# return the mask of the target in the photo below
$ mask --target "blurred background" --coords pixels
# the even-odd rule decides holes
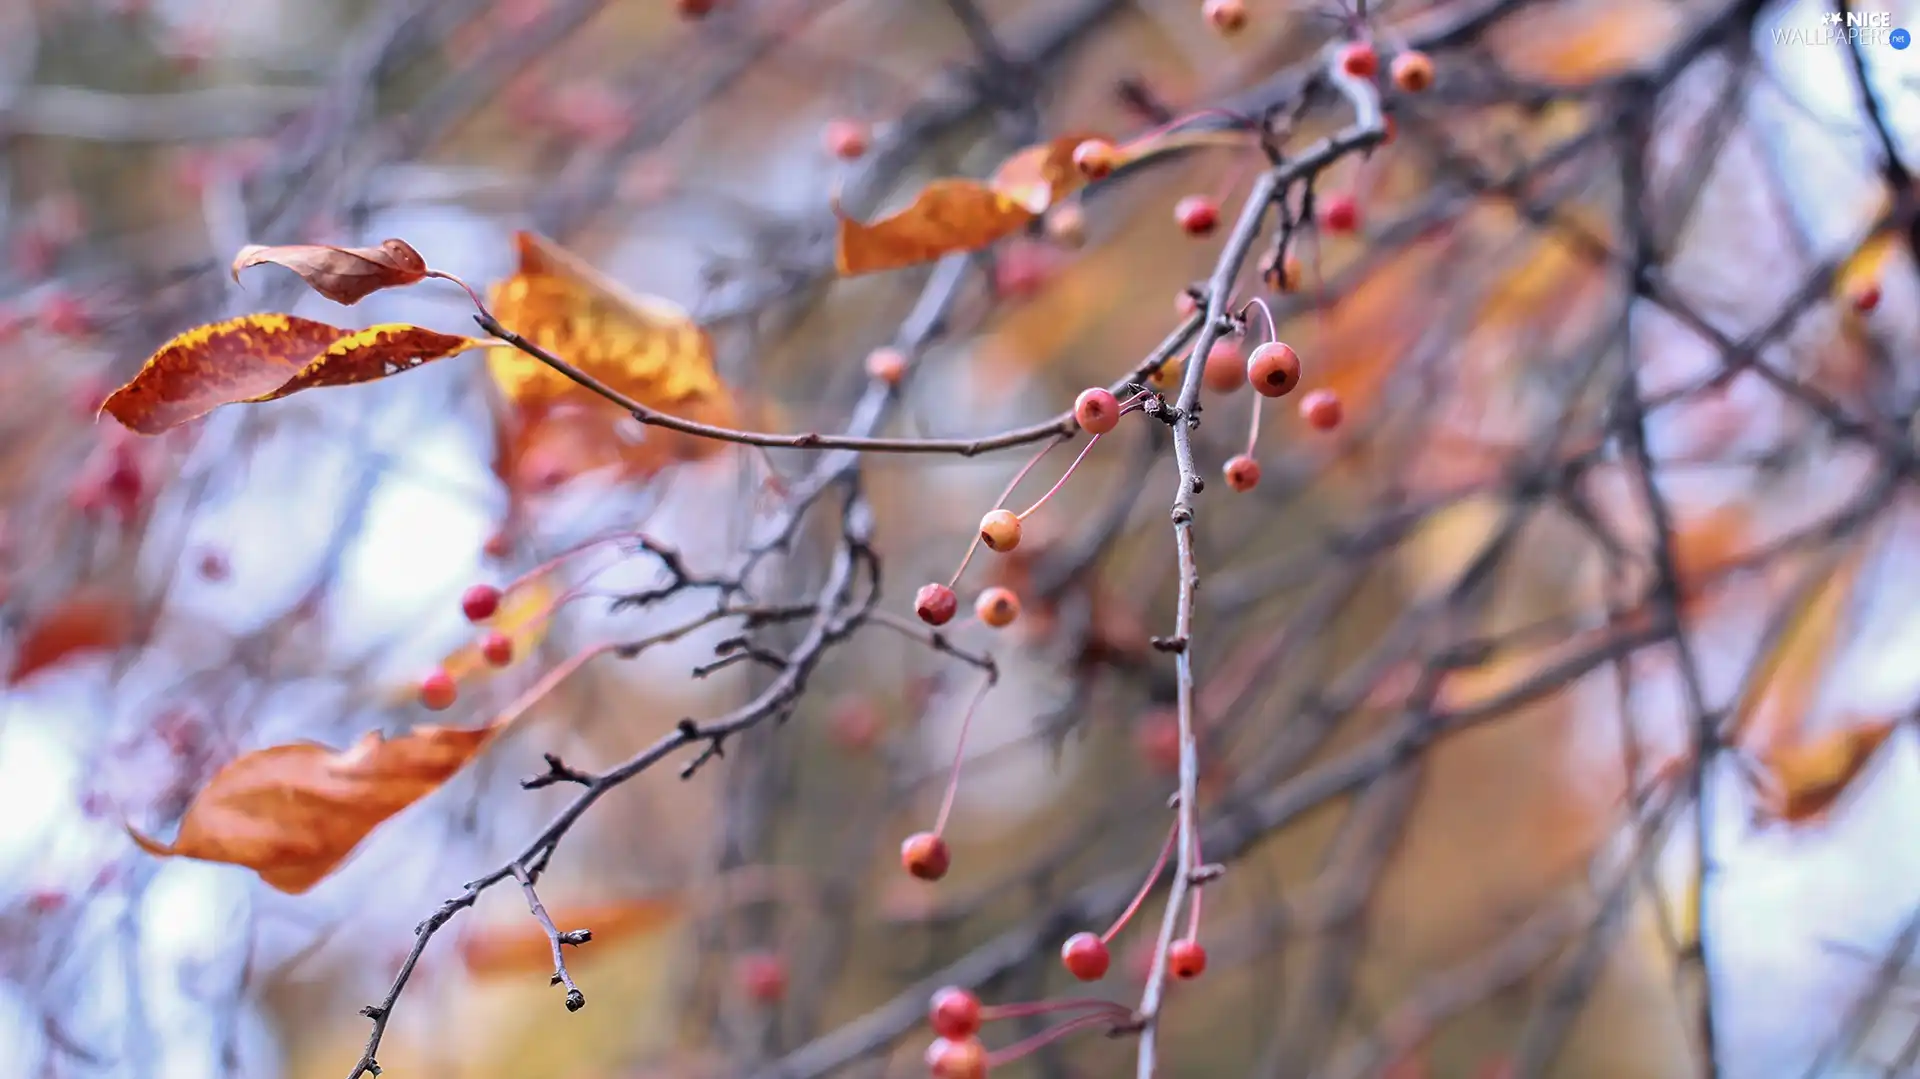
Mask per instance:
[[[1087,131],[1125,139],[1189,117],[1279,117],[1291,151],[1354,120],[1323,77],[1328,47],[1358,22],[1387,57],[1416,46],[1434,59],[1432,90],[1383,90],[1394,138],[1319,175],[1315,197],[1357,200],[1357,231],[1302,230],[1299,286],[1276,293],[1249,257],[1235,298],[1265,297],[1314,388],[1340,394],[1346,423],[1316,432],[1286,397],[1260,413],[1256,491],[1210,481],[1198,500],[1194,660],[1205,857],[1228,867],[1205,891],[1206,976],[1168,988],[1159,1075],[1862,1078],[1920,1074],[1920,772],[1914,418],[1920,406],[1915,264],[1920,51],[1832,41],[1815,0],[1398,0],[1354,12],[1328,0],[1246,0],[1246,28],[1223,36],[1195,0],[712,0],[416,0],[0,0],[0,821],[0,1077],[333,1079],[350,1074],[422,919],[524,849],[579,788],[521,786],[551,754],[588,773],[615,767],[691,718],[725,717],[792,671],[766,661],[695,673],[744,630],[701,588],[638,606],[608,602],[670,583],[657,558],[604,544],[542,568],[588,538],[635,531],[680,551],[690,574],[747,577],[765,603],[815,602],[841,548],[842,490],[798,502],[821,468],[856,467],[882,580],[873,610],[910,620],[914,589],[947,577],[1033,446],[972,457],[723,448],[668,461],[591,409],[507,450],[499,394],[477,352],[377,383],[231,409],[154,439],[94,419],[101,398],[179,330],[256,311],[474,333],[460,290],[432,281],[340,308],[276,268],[227,273],[245,243],[408,243],[478,287],[514,271],[516,229],[546,234],[630,290],[675,302],[703,324],[741,426],[837,432],[875,403],[884,436],[969,438],[1046,420],[1136,366],[1180,323],[1179,295],[1212,273],[1229,225],[1198,239],[1175,223],[1181,196],[1217,198],[1229,224],[1265,158],[1229,138],[1122,171],[978,256],[843,281],[833,271],[834,205],[871,220],[939,176],[985,176],[1019,147]],[[557,925],[595,934],[567,956],[588,1007],[564,1009],[545,935],[510,878],[435,934],[399,998],[377,1056],[387,1075],[444,1079],[924,1075],[929,990],[959,983],[993,1004],[1090,995],[1137,1004],[1161,911],[1157,895],[1115,940],[1112,973],[1083,987],[1060,968],[1065,936],[1105,929],[1145,878],[1168,831],[1178,745],[1173,657],[1146,644],[1174,629],[1173,462],[1165,425],[1131,416],[1030,520],[1016,553],[973,557],[949,644],[999,668],[973,716],[938,885],[901,871],[901,839],[932,826],[981,668],[872,618],[806,663],[802,689],[683,782],[687,752],[609,791],[565,835],[539,884]],[[672,643],[586,664],[456,777],[379,828],[343,867],[302,896],[274,891],[246,868],[141,853],[125,827],[165,839],[220,766],[259,748],[481,723],[580,650],[692,626]],[[514,630],[516,661],[476,664],[462,591],[516,580],[556,617]],[[1137,1039],[1084,1032],[993,1071],[1063,1078],[1132,1073]],[[1246,448],[1251,392],[1206,390],[1195,452],[1204,477]],[[1021,620],[997,631],[970,618],[973,595],[995,581],[1022,594]],[[1029,506],[1073,461],[1079,442],[1049,453],[1008,502]],[[897,394],[871,384],[864,358],[891,344],[913,360]],[[414,688],[442,663],[461,683],[454,709],[429,713]],[[1045,1030],[1045,1017],[989,1024],[989,1048]],[[754,648],[792,656],[801,631],[754,627]],[[1920,24],[1920,5],[1882,0],[1883,25]]]

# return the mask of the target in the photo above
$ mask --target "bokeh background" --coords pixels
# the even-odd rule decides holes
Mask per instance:
[[[0,708],[0,1073],[12,1077],[324,1079],[348,1074],[419,920],[522,847],[571,794],[519,787],[551,752],[584,769],[611,767],[691,717],[718,716],[766,684],[767,671],[691,675],[736,628],[718,623],[631,661],[595,661],[456,779],[379,830],[344,868],[305,896],[277,894],[244,869],[142,855],[122,825],[165,836],[214,769],[247,749],[485,719],[572,652],[697,619],[710,595],[615,612],[604,599],[659,583],[657,562],[601,551],[542,581],[576,596],[512,668],[470,675],[451,714],[414,704],[419,677],[472,640],[457,599],[475,581],[507,582],[583,538],[637,527],[711,573],[734,564],[817,453],[730,449],[691,465],[622,468],[591,440],[560,437],[500,469],[492,388],[477,354],[379,383],[220,412],[182,432],[139,440],[92,416],[101,396],[183,327],[258,310],[471,332],[464,296],[431,283],[337,308],[275,269],[226,273],[243,243],[407,241],[476,285],[511,272],[515,228],[549,234],[631,289],[674,300],[703,322],[743,413],[768,430],[840,429],[867,381],[862,358],[946,304],[882,430],[897,436],[976,436],[1046,419],[1135,364],[1177,324],[1176,296],[1212,270],[1221,242],[1182,234],[1171,205],[1195,191],[1236,206],[1264,160],[1247,144],[1170,155],[1084,193],[1085,242],[1044,227],[942,268],[835,281],[832,202],[871,217],[937,176],[983,176],[1019,146],[1074,131],[1130,136],[1205,109],[1298,111],[1295,146],[1352,121],[1316,80],[1339,9],[1297,0],[1251,0],[1243,34],[1215,34],[1195,0],[721,0],[699,21],[660,0],[9,0],[0,4],[0,613],[11,674]],[[1919,1075],[1920,783],[1912,420],[1920,403],[1911,190],[1885,149],[1920,163],[1919,52],[1806,43],[1829,8],[1806,0],[1400,0],[1367,12],[1383,51],[1420,43],[1440,72],[1428,95],[1387,94],[1394,142],[1327,170],[1318,189],[1360,199],[1359,235],[1308,237],[1303,288],[1273,295],[1248,266],[1240,295],[1269,298],[1314,387],[1342,393],[1346,427],[1312,433],[1285,400],[1264,410],[1259,491],[1202,493],[1196,638],[1204,816],[1228,874],[1206,890],[1207,976],[1170,994],[1161,1075],[1654,1077],[1706,1075],[1698,1022],[1711,1005],[1717,1074],[1733,1078]],[[821,663],[789,720],[753,729],[690,781],[655,769],[603,799],[559,848],[541,890],[558,919],[595,930],[570,963],[590,1005],[567,1014],[518,889],[493,889],[431,942],[381,1045],[387,1075],[451,1078],[923,1074],[926,987],[957,980],[1000,1002],[1085,993],[1137,1001],[1158,901],[1119,940],[1113,974],[1082,991],[1058,969],[1059,940],[1103,925],[1150,866],[1168,825],[1171,658],[1141,646],[1173,625],[1172,460],[1163,427],[1129,421],[1032,520],[1019,560],[976,558],[962,600],[995,574],[1021,583],[1028,615],[1004,632],[960,620],[951,638],[1002,669],[975,716],[953,822],[954,872],[935,887],[900,872],[898,842],[931,822],[978,671],[905,636],[867,628]],[[877,455],[862,463],[891,612],[957,565],[975,525],[1031,451],[965,457]],[[1893,731],[1817,818],[1768,819],[1751,762],[1878,722]],[[995,1073],[1102,1076],[1132,1069],[1133,1040],[1081,1036]],[[833,532],[832,512],[759,571],[769,595],[817,589]],[[1244,444],[1250,394],[1208,396],[1197,449],[1208,476]],[[1746,719],[1705,770],[1704,805],[1674,786],[1698,720]],[[849,164],[822,149],[831,120],[870,124],[873,151]],[[1073,459],[1058,449],[1012,499],[1025,506]],[[1658,589],[1663,550],[1683,599]],[[513,503],[528,527],[498,541]]]

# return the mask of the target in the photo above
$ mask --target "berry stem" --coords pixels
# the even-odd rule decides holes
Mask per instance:
[[[1001,508],[1027,474],[1055,447],[1070,436],[1063,436],[1050,441],[1019,470],[990,509]],[[948,588],[955,588],[981,542],[981,537],[977,531],[959,565],[948,583]]]
[[[1261,416],[1264,394],[1253,395],[1246,453],[1249,457],[1254,456],[1261,425]],[[1262,297],[1254,296],[1240,309],[1240,317],[1245,320],[1247,309],[1257,307],[1263,316],[1267,329],[1269,342],[1278,340],[1277,325],[1269,307]]]
[[[1131,919],[1142,905],[1161,875],[1174,848],[1178,832],[1176,823],[1170,829],[1154,864],[1141,888],[1130,903],[1106,932],[1100,938],[1103,943],[1110,943]]]
[[[502,711],[489,726],[497,731],[502,731],[513,724],[535,705],[554,690],[559,684],[593,659],[622,647],[621,642],[607,642],[583,649],[557,664]]]
[[[627,528],[585,540],[561,551],[517,577],[501,588],[503,594],[510,593],[537,578],[552,572],[565,562],[610,544],[627,540],[646,539],[646,532],[636,528]]]
[[[1190,112],[1144,132],[1121,144],[1119,148],[1124,152],[1155,139],[1164,137],[1177,132],[1182,128],[1203,119],[1214,118],[1224,119],[1250,132],[1259,126],[1255,119],[1223,108],[1209,107]],[[1191,134],[1219,134],[1215,132],[1197,132]]]
[[[983,1006],[980,1013],[982,1022],[1049,1014],[1067,1011],[1091,1010],[1123,1016],[1128,1014],[1127,1009],[1109,1000],[1083,997]]]
[[[1197,940],[1200,924],[1203,897],[1206,890],[1204,886],[1192,888],[1190,893],[1186,939],[1190,941]],[[1201,852],[1199,832],[1195,831],[1192,843],[1192,863],[1183,868],[1183,872],[1192,873],[1205,864]]]
[[[985,676],[963,715],[948,779],[941,806],[932,830],[936,838],[943,835],[956,799],[958,785],[965,757],[965,746],[972,721],[979,705],[994,683],[994,678]]]
[[[1001,1067],[1072,1034],[1098,1025],[1118,1023],[1128,1018],[1128,1012],[1116,1005],[1112,1012],[1097,1012],[1065,1021],[1053,1027],[989,1054],[987,1060],[989,1069]]]
[[[1053,486],[1026,510],[1017,515],[1022,522],[1035,512],[1059,490],[1102,436],[1094,435]]]

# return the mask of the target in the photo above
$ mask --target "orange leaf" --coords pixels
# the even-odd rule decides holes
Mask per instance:
[[[1729,739],[1744,745],[1753,753],[1763,755],[1789,740],[1807,718],[1838,643],[1840,625],[1863,562],[1864,545],[1855,544],[1839,563],[1799,593],[1790,612],[1785,613],[1778,631],[1747,678],[1742,694],[1730,712]]]
[[[930,182],[907,208],[870,224],[863,224],[834,209],[839,219],[837,262],[841,276],[855,276],[914,265],[959,252],[978,250],[1016,232],[1037,215],[1011,196],[971,180],[947,179]]]
[[[131,380],[108,397],[100,410],[140,434],[155,434],[197,418],[225,404],[272,401],[306,389],[371,382],[479,346],[480,342],[404,324],[382,324],[355,331],[283,314],[256,314],[190,329],[163,345]]]
[[[247,245],[240,250],[230,269],[236,282],[242,269],[263,264],[277,264],[294,272],[319,294],[342,305],[351,305],[375,291],[417,283],[425,278],[429,270],[422,256],[402,239],[387,239],[376,247],[347,248],[304,244],[275,246]]]
[[[7,677],[8,685],[20,684],[39,671],[55,666],[69,658],[82,653],[117,649],[125,642],[133,627],[132,610],[126,601],[108,593],[83,592],[70,597],[47,612],[26,628],[17,646],[13,666]]]
[[[551,972],[553,962],[550,942],[543,927],[523,911],[511,920],[492,925],[468,924],[458,937],[457,948],[468,973],[479,978],[518,974]],[[549,914],[555,926],[563,932],[579,929],[589,930],[594,946],[636,937],[670,923],[681,910],[677,898],[658,896],[571,908],[549,907]]]
[[[1074,162],[1073,153],[1081,143],[1100,136],[1087,134],[1058,137],[1048,142],[1027,147],[1006,159],[990,178],[988,187],[1034,214],[1040,214],[1085,185],[1087,179]]]
[[[516,233],[519,264],[515,273],[492,288],[489,304],[504,325],[640,404],[683,418],[723,426],[736,423],[735,403],[714,369],[712,341],[686,310],[666,300],[632,294],[556,244],[531,232]],[[703,459],[726,444],[651,427],[628,438],[617,429],[628,417],[556,370],[512,347],[498,345],[489,351],[488,369],[513,411],[502,423],[501,474],[512,483],[530,446],[556,435],[547,426],[566,415],[562,442],[581,442],[570,455],[623,466],[628,474],[645,474],[673,461]]]
[[[287,894],[303,894],[334,870],[377,826],[442,785],[483,749],[501,729],[498,724],[475,729],[423,726],[391,741],[371,731],[344,753],[312,742],[281,745],[242,755],[219,770],[189,805],[174,843],[164,845],[127,828],[134,841],[149,854],[237,865],[252,869],[269,885]]]
[[[1823,817],[1863,772],[1898,724],[1888,721],[1874,721],[1831,732],[1817,738],[1774,749],[1762,758],[1772,788],[1763,791],[1763,812],[1777,820],[1793,824],[1808,823]]]

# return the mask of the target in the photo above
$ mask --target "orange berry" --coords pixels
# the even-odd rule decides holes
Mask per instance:
[[[915,604],[916,615],[925,623],[935,626],[943,625],[950,621],[957,612],[958,600],[952,589],[945,585],[936,582],[923,585],[916,595]]]
[[[1250,491],[1258,485],[1261,477],[1261,470],[1259,464],[1253,457],[1246,455],[1232,457],[1225,465],[1223,471],[1224,477],[1230,488],[1238,492]]]
[[[1119,153],[1114,144],[1104,139],[1088,139],[1080,143],[1073,152],[1072,159],[1077,169],[1089,180],[1102,180],[1113,172],[1119,161]]]
[[[1096,935],[1090,932],[1081,932],[1073,935],[1064,942],[1061,953],[1063,965],[1077,980],[1089,982],[1101,979],[1108,971],[1111,961],[1110,951],[1105,943]]]
[[[980,1042],[973,1038],[958,1039],[938,1038],[928,1048],[925,1059],[931,1076],[935,1079],[984,1079],[988,1072],[988,1060],[986,1051]]]
[[[418,699],[425,708],[435,711],[445,710],[454,704],[458,695],[457,684],[451,675],[443,669],[432,671],[418,686]]]
[[[1289,346],[1278,341],[1264,343],[1254,350],[1247,362],[1247,378],[1257,392],[1268,397],[1281,397],[1292,391],[1300,380],[1301,366],[1297,353]]]
[[[910,836],[902,843],[901,852],[902,864],[911,875],[924,881],[938,881],[946,875],[951,865],[951,854],[949,846],[941,837],[930,832],[920,832]]]
[[[1182,229],[1192,236],[1203,236],[1211,234],[1217,226],[1219,217],[1218,207],[1212,199],[1201,195],[1190,195],[1179,200],[1174,209],[1175,218]]]
[[[892,347],[875,348],[867,357],[865,364],[868,376],[889,386],[898,385],[904,377],[907,367],[907,359],[900,350]]]
[[[1434,70],[1432,62],[1426,54],[1418,51],[1407,51],[1396,56],[1391,64],[1390,75],[1397,88],[1406,93],[1421,93],[1430,88],[1434,78]]]
[[[1173,942],[1169,947],[1167,954],[1169,971],[1178,979],[1189,980],[1199,977],[1206,969],[1207,955],[1203,946],[1191,939],[1184,939]]]
[[[1148,376],[1148,385],[1164,393],[1179,388],[1184,377],[1185,357],[1179,355],[1170,358]]]
[[[1378,55],[1371,43],[1364,41],[1356,41],[1346,46],[1340,54],[1339,63],[1342,71],[1356,79],[1371,79],[1378,73]]]
[[[1114,429],[1120,420],[1120,406],[1113,394],[1104,388],[1093,387],[1082,391],[1075,401],[1074,414],[1078,426],[1094,435],[1102,435]]]
[[[481,644],[481,653],[486,662],[495,667],[504,668],[512,663],[514,656],[514,643],[510,637],[498,631],[492,631],[484,637]]]
[[[1047,212],[1044,221],[1044,228],[1049,239],[1064,247],[1077,249],[1086,243],[1086,223],[1084,211],[1078,202],[1067,202],[1056,206]]]
[[[1261,268],[1262,278],[1269,288],[1276,292],[1290,293],[1296,291],[1300,286],[1303,274],[1303,268],[1298,258],[1290,253],[1277,261],[1270,258],[1264,261]]]
[[[844,161],[854,161],[865,155],[870,145],[870,134],[867,125],[851,119],[837,119],[827,124],[823,133],[823,142],[832,155]]]
[[[975,613],[980,621],[993,628],[1003,628],[1011,624],[1019,617],[1020,603],[1016,593],[1002,586],[994,586],[983,591],[976,600]]]
[[[1011,551],[1019,544],[1022,528],[1020,518],[1010,511],[1002,508],[993,510],[984,515],[980,523],[979,531],[981,539],[989,549],[999,553]]]
[[[1247,22],[1247,12],[1244,0],[1206,0],[1203,9],[1203,14],[1212,27],[1223,36],[1230,36],[1244,29]]]
[[[1341,424],[1344,413],[1343,405],[1337,395],[1328,390],[1320,389],[1307,394],[1300,403],[1300,413],[1309,425],[1317,430],[1328,431],[1335,429]]]
[[[1238,342],[1232,338],[1222,337],[1214,342],[1209,351],[1203,371],[1203,383],[1206,388],[1217,393],[1232,393],[1247,383],[1247,367]]]

